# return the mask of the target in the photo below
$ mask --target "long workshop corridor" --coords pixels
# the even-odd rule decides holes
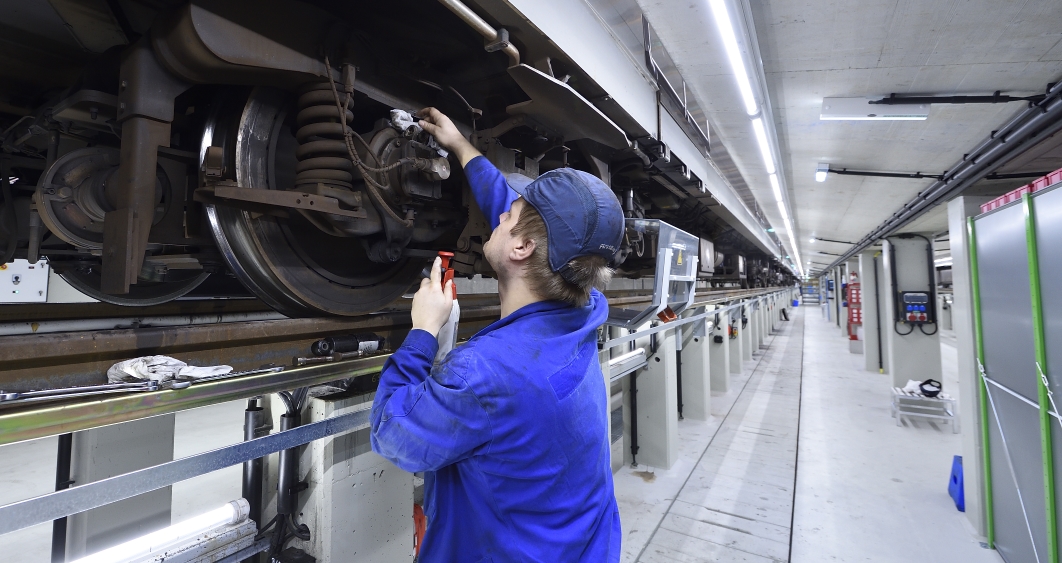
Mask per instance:
[[[947,426],[919,422],[898,427],[889,414],[888,376],[862,370],[863,355],[848,353],[847,342],[815,307],[801,307],[767,341],[767,346],[746,363],[742,375],[732,375],[729,394],[713,394],[712,421],[682,420],[678,431],[684,443],[679,462],[670,470],[624,467],[616,476],[624,533],[623,562],[667,563],[872,561],[877,562],[944,562],[999,563],[996,552],[981,548],[946,492],[952,454],[961,453],[960,437]],[[942,345],[945,362],[945,385],[955,389],[954,347],[947,338]]]

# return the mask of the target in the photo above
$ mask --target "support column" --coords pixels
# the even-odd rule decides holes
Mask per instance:
[[[413,475],[402,470],[372,451],[370,443],[370,430],[365,429],[311,442],[301,450],[298,476],[308,484],[308,489],[299,495],[299,521],[309,524],[312,538],[299,546],[320,563],[338,563],[352,560],[351,553],[370,554],[373,561],[408,561],[413,545],[414,523],[411,517],[414,490]],[[304,425],[365,408],[365,402],[372,403],[372,393],[350,397],[311,399],[303,415]]]
[[[959,382],[959,415],[962,422],[962,449],[964,464],[965,516],[983,540],[987,533],[983,510],[985,499],[982,434],[977,399],[981,383],[977,370],[972,308],[969,254],[969,238],[966,226],[967,218],[980,214],[980,205],[988,201],[988,197],[961,196],[948,203],[948,214],[953,283],[952,319],[956,341]]]
[[[897,303],[900,291],[930,291],[930,284],[936,284],[930,272],[933,265],[926,249],[927,242],[920,237],[905,239],[892,237],[884,242],[885,288],[885,305],[882,309],[882,329],[886,334],[886,350],[893,386],[902,387],[910,380],[942,379],[941,356],[938,325],[922,325],[925,332],[917,327],[897,322]]]
[[[838,266],[834,271],[834,282],[835,288],[834,293],[835,297],[834,304],[834,323],[839,329],[840,325],[842,302],[844,298],[843,283],[843,277],[842,266]]]
[[[711,373],[710,350],[708,342],[710,335],[706,333],[706,320],[701,320],[687,326],[684,332],[683,345],[681,355],[683,418],[704,421],[709,420],[711,413]],[[692,313],[699,314],[705,312],[702,307]]]
[[[750,335],[749,333],[750,355],[759,351],[760,345],[760,333],[759,310],[755,301],[755,299],[749,302],[748,312]]]
[[[71,480],[78,486],[174,460],[174,415],[170,414],[74,433],[71,460]],[[68,517],[66,560],[78,559],[170,525],[171,521],[171,487],[166,487]]]
[[[849,265],[847,262],[841,265],[838,284],[839,290],[838,301],[840,305],[838,319],[838,327],[842,337],[847,340],[849,336],[848,321],[848,307],[847,303],[848,297],[847,285],[850,279],[849,271]]]
[[[771,330],[772,335],[774,331],[778,330],[778,325],[780,317],[779,308],[784,295],[780,297],[776,294],[771,301],[770,318]]]
[[[711,373],[711,390],[716,392],[727,393],[729,385],[730,347],[727,334],[727,315],[719,315],[719,321],[713,327],[709,344],[710,367]]]
[[[676,359],[676,330],[667,330],[656,334],[657,347],[656,351],[649,360],[647,367],[638,374],[637,385],[637,397],[638,439],[639,449],[637,460],[639,464],[668,469],[678,460],[678,438]]]
[[[761,299],[759,320],[760,324],[760,343],[761,347],[766,346],[766,341],[770,333],[769,316],[769,299]]]
[[[746,300],[743,317],[747,321],[742,324],[740,336],[742,349],[741,357],[743,361],[752,361],[754,325],[753,324],[753,311],[752,313],[750,302]]]
[[[884,319],[889,317],[885,314],[883,302],[880,298],[884,287],[882,281],[884,277],[881,251],[872,250],[861,253],[859,257],[862,298],[865,369],[873,372],[886,373],[883,335],[880,329],[885,328]]]
[[[729,359],[730,373],[740,375],[742,372],[742,359],[743,355],[742,346],[740,315],[740,309],[732,309],[729,314],[729,323],[731,328],[728,336],[729,342]]]

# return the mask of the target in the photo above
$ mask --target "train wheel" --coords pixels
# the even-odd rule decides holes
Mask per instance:
[[[273,308],[289,316],[356,315],[378,311],[400,297],[419,277],[424,261],[404,257],[389,265],[369,260],[367,250],[359,238],[328,235],[298,214],[282,219],[222,205],[208,205],[207,213],[213,236],[228,266],[249,289]],[[273,190],[293,189],[296,175],[296,147],[293,97],[288,93],[270,88],[253,88],[249,93],[227,92],[225,103],[217,104],[208,123],[201,155],[209,145],[225,148],[225,168],[240,187]]]
[[[65,271],[59,273],[60,277],[78,291],[90,297],[106,303],[124,306],[151,306],[163,304],[186,295],[205,281],[211,275],[208,273],[199,273],[182,281],[151,282],[141,281],[131,286],[128,294],[118,295],[113,295],[105,293],[100,290],[102,281],[99,268],[90,269],[73,269]]]

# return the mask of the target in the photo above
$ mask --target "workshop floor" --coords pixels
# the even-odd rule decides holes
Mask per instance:
[[[919,423],[898,428],[889,414],[889,377],[863,370],[863,355],[851,354],[837,327],[819,316],[817,308],[798,308],[791,322],[783,322],[767,348],[746,363],[742,376],[732,376],[729,394],[713,396],[712,421],[680,421],[680,461],[670,470],[643,467],[622,469],[615,478],[624,532],[623,562],[682,563],[792,561],[798,563],[830,561],[1001,563],[995,551],[982,549],[946,492],[952,454],[961,453],[960,437],[945,426]],[[945,388],[956,389],[954,337],[942,334]]]

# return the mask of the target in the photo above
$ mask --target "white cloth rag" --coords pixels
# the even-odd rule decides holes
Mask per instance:
[[[903,391],[918,394],[922,394],[921,387],[920,389],[921,381],[909,380],[907,384],[903,387]]]
[[[419,119],[415,118],[410,112],[399,109],[393,109],[390,111],[391,121],[391,125],[397,130],[404,133],[411,128],[414,130],[414,134],[419,134],[423,129],[419,123]],[[429,137],[428,146],[436,151],[441,157],[446,158],[449,153],[438,144],[434,137]]]
[[[133,381],[154,380],[162,383],[176,378],[189,379],[195,379],[209,376],[229,374],[233,368],[227,365],[211,366],[191,366],[186,363],[171,357],[159,355],[134,358],[116,363],[107,372],[108,382],[115,383]]]

